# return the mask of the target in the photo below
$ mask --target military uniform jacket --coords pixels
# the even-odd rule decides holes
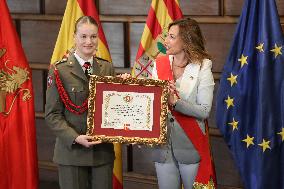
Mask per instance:
[[[96,166],[112,162],[114,159],[114,153],[113,144],[107,143],[99,144],[89,148],[87,148],[79,144],[73,143],[76,137],[82,134],[86,134],[87,126],[87,111],[82,114],[78,115],[71,112],[66,109],[59,95],[56,84],[54,73],[55,66],[58,69],[59,75],[64,88],[73,103],[77,105],[81,105],[89,95],[88,80],[84,73],[82,68],[73,53],[67,58],[62,60],[50,68],[48,79],[48,85],[46,94],[45,117],[47,124],[56,135],[56,141],[53,159],[55,163],[64,165],[87,166]],[[112,64],[102,59],[94,58],[93,65],[93,74],[103,76],[114,76],[114,70]]]
[[[212,63],[210,59],[204,59],[201,65],[191,63],[187,65],[182,76],[176,82],[176,86],[179,93],[180,98],[177,102],[175,106],[175,110],[185,115],[195,117],[198,124],[203,133],[205,133],[205,125],[204,120],[208,118],[211,108],[213,99],[214,81],[212,71],[211,73]],[[198,163],[200,161],[200,157],[197,151],[192,143],[173,115],[170,112],[168,115],[168,136],[169,140],[167,145],[157,149],[161,155],[154,158],[154,161],[163,163],[167,160],[171,153],[175,156],[176,160],[181,163],[186,164]],[[158,79],[156,65],[154,64],[153,72],[152,75],[153,79]],[[173,60],[173,56],[168,56],[171,64]]]

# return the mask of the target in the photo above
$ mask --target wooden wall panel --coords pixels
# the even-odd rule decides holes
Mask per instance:
[[[236,16],[240,15],[241,11],[244,1],[245,0],[224,0],[224,15]]]
[[[48,14],[56,14],[63,15],[64,13],[67,2],[67,0],[45,0],[45,13]]]
[[[146,183],[140,181],[140,182],[131,181],[127,180],[124,180],[123,187],[126,189],[158,189],[158,184]]]
[[[199,1],[193,0],[180,0],[180,5],[183,15],[220,15],[220,7],[219,3],[222,1],[216,0],[197,0]]]
[[[121,23],[102,23],[103,28],[107,41],[110,51],[112,58],[113,63],[115,67],[124,67],[124,45],[123,28],[123,24]]]
[[[7,0],[7,2],[9,9],[11,13],[40,13],[40,1],[38,0],[25,0],[23,3],[23,0]]]
[[[59,30],[60,24],[60,22],[54,21],[22,21],[21,24],[21,38],[23,47],[29,62],[36,62],[49,64],[50,62],[51,57],[55,44]]]
[[[133,67],[135,60],[138,49],[141,39],[142,35],[145,25],[145,23],[131,23],[130,26],[130,51],[131,67]]]
[[[125,144],[123,145],[122,146],[122,162],[123,168],[122,166],[123,172],[128,172],[128,171],[130,168],[128,164],[128,155],[127,146],[129,145]]]
[[[147,15],[151,4],[150,0],[143,1],[139,0],[100,0],[99,3],[100,10],[100,14],[107,15]],[[219,15],[220,10],[219,9],[219,1],[217,0],[201,0],[197,1],[191,0],[181,0],[180,3],[181,8],[184,15]]]
[[[99,0],[99,14],[106,15],[147,15],[151,4],[151,0],[143,0],[145,1],[137,0]]]
[[[215,166],[217,181],[218,185],[232,186],[237,187],[241,187],[242,183],[238,172],[234,162],[227,146],[223,138],[219,137],[211,137],[210,140]]]
[[[235,16],[239,16],[241,13],[243,5],[245,1],[243,0],[224,0],[224,11],[225,15]],[[280,16],[284,16],[284,1],[282,0],[276,0],[278,12]]]
[[[43,99],[45,91],[44,92],[43,85],[44,80],[43,75],[43,71],[39,70],[33,70],[32,73],[32,79],[33,83],[34,95],[35,111],[38,112],[44,112],[44,99]]]
[[[276,0],[278,12],[279,14],[279,16],[284,16],[284,1],[282,0]]]
[[[54,146],[55,142],[55,136],[46,124],[44,119],[36,119],[36,123],[37,127],[36,129],[37,137],[37,142],[38,160],[41,161],[47,161],[52,162]]]
[[[206,41],[206,48],[209,53],[212,57],[213,65],[213,72],[221,72],[223,68],[224,63],[225,63],[228,52],[231,45],[231,41],[232,41],[235,29],[235,24],[200,24],[200,26]]]
[[[155,169],[153,159],[153,157],[158,156],[160,155],[158,151],[153,148],[143,145],[137,146],[139,145],[133,145],[133,172],[141,174],[156,176]]]
[[[56,181],[54,181],[47,178],[53,173],[51,171],[45,170],[41,170],[39,176],[40,181],[39,184],[39,189],[60,189],[57,179]],[[56,177],[58,177],[57,175]]]

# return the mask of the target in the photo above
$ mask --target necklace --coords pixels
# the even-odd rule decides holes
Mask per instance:
[[[172,62],[172,70],[175,81],[176,80],[182,76],[184,72],[184,70],[187,65],[187,59],[182,59],[184,60],[180,61],[177,63],[176,59],[174,58]]]
[[[186,59],[179,63],[178,64],[178,65],[174,63],[176,62],[174,58],[172,64],[174,66],[172,67],[185,68],[187,66],[187,62],[188,62]]]
[[[186,66],[181,66],[175,65],[173,63],[173,67],[181,68],[185,68],[187,66],[185,65]]]
[[[184,67],[178,66],[173,66],[172,70],[175,81],[176,80],[182,76],[184,72],[185,66]]]

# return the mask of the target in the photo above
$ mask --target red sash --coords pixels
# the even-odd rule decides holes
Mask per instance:
[[[205,125],[205,129],[206,131],[204,135],[203,133],[194,117],[187,116],[180,113],[176,111],[171,111],[177,121],[193,144],[195,148],[198,152],[201,158],[201,159],[197,175],[194,184],[194,188],[205,187],[212,188],[216,188],[216,179],[214,165],[211,154],[209,140],[208,125],[206,120]],[[168,56],[161,56],[156,59],[156,66],[158,78],[164,80],[173,80],[173,73],[171,69],[169,58]]]

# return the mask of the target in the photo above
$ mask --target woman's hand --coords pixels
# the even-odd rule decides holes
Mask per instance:
[[[93,141],[92,142],[93,138],[92,136],[84,135],[79,135],[75,140],[75,142],[82,145],[87,148],[88,148],[94,145],[102,143],[101,141]]]
[[[117,77],[120,77],[124,79],[127,79],[132,77],[130,74],[126,73],[122,74],[117,75]]]
[[[169,81],[169,97],[168,101],[169,105],[173,106],[179,98],[178,91],[177,93],[176,87],[174,81],[170,80],[172,81]]]

